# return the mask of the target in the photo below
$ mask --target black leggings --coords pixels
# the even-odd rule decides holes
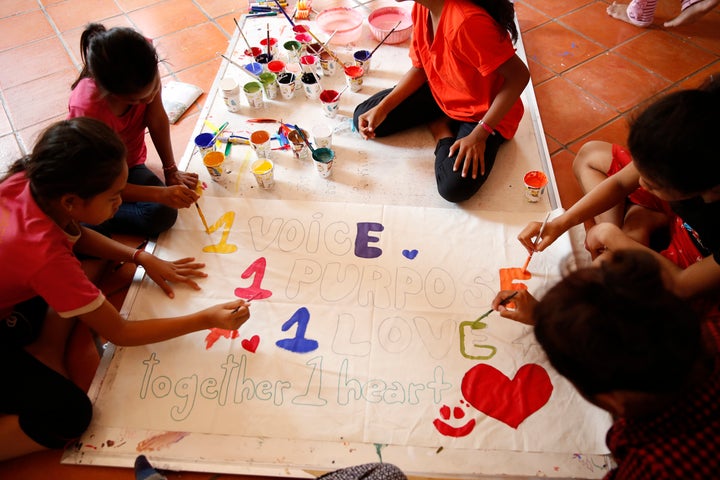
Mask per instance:
[[[469,199],[477,192],[488,177],[494,165],[499,146],[507,140],[497,133],[487,138],[484,156],[485,166],[485,174],[474,179],[470,176],[462,177],[460,170],[452,171],[456,156],[448,157],[450,147],[458,139],[467,136],[478,124],[474,122],[464,122],[454,121],[452,127],[457,132],[456,136],[440,139],[435,149],[435,173],[438,192],[445,199],[451,202],[459,202]],[[389,113],[386,118],[375,130],[375,135],[381,138],[410,128],[429,123],[446,115],[435,102],[429,87],[426,83]],[[368,111],[380,103],[393,89],[387,89],[377,93],[358,105],[355,109],[353,117],[354,125],[357,130],[359,116]]]
[[[68,379],[46,366],[24,350],[23,346],[35,340],[38,336],[47,311],[47,306],[43,300],[37,297],[16,306],[12,314],[0,320],[0,377],[5,388],[0,398],[0,414],[15,415],[19,417],[19,424],[24,433],[33,440],[44,447],[57,449],[64,448],[70,442],[78,438],[89,426],[92,415],[92,405],[85,392]]]

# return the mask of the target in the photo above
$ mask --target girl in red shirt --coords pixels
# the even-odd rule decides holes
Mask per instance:
[[[355,108],[354,125],[365,139],[384,136],[423,124],[429,124],[437,145],[435,151],[435,169],[438,189],[441,196],[452,203],[467,200],[479,190],[491,171],[500,145],[515,134],[523,114],[523,108],[520,96],[529,79],[528,69],[516,54],[513,44],[518,34],[514,19],[514,6],[509,0],[416,0],[412,13],[414,27],[410,52],[412,66],[395,87],[377,93]]]

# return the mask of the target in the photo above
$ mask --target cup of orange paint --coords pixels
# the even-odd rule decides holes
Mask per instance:
[[[539,201],[544,193],[548,182],[548,179],[545,173],[541,171],[534,170],[526,173],[524,177],[525,191],[525,196],[528,202],[534,203]]]

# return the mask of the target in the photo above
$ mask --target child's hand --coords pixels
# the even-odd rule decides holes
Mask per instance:
[[[358,117],[358,128],[359,132],[364,139],[371,139],[375,138],[375,129],[386,119],[386,114],[378,105],[369,110]]]
[[[200,197],[194,190],[195,184],[193,184],[192,189],[184,185],[174,185],[166,187],[163,191],[163,197],[161,203],[176,209],[189,207]]]
[[[168,282],[177,283],[184,283],[196,290],[200,290],[200,286],[192,278],[203,278],[208,276],[200,270],[205,267],[205,263],[200,263],[194,262],[195,259],[190,257],[177,260],[171,262],[163,260],[147,252],[142,252],[138,257],[138,265],[142,265],[145,269],[148,275],[170,298],[174,298],[174,291]]]
[[[523,246],[527,249],[528,253],[532,253],[534,251],[541,252],[555,241],[558,237],[564,233],[565,229],[559,225],[559,221],[554,220],[547,223],[543,231],[542,237],[534,247],[534,242],[540,230],[542,223],[540,222],[531,222],[519,233],[517,238]]]
[[[196,186],[198,183],[198,174],[193,172],[185,172],[177,170],[170,175],[166,175],[166,183],[168,186],[173,185],[183,185],[187,187],[192,190],[195,190]]]
[[[453,167],[453,171],[458,171],[462,165],[461,175],[466,178],[469,172],[473,179],[477,178],[479,172],[480,176],[485,176],[485,169],[484,154],[486,145],[485,140],[478,136],[474,132],[467,136],[456,140],[450,148],[448,154],[451,158],[457,151],[457,155]]]
[[[216,305],[205,310],[204,312],[208,320],[208,328],[219,328],[229,330],[235,330],[241,327],[250,317],[250,313],[249,309],[250,303],[244,300],[241,299],[223,304]]]
[[[516,291],[512,290],[503,290],[497,294],[492,303],[492,308],[499,312],[502,317],[517,321],[529,325],[534,325],[533,311],[538,302],[534,297],[525,290],[518,291],[517,295],[513,298],[511,303],[507,306],[500,304]],[[510,304],[514,304],[514,308],[508,308]]]

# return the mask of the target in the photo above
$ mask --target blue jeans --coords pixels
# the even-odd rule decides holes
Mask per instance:
[[[507,140],[497,133],[488,137],[484,154],[485,166],[485,174],[473,179],[470,175],[462,178],[461,171],[452,171],[456,156],[448,157],[450,146],[458,139],[465,137],[477,126],[477,122],[462,122],[453,120],[451,126],[456,133],[455,137],[449,137],[438,140],[435,150],[435,172],[438,191],[443,198],[451,202],[460,202],[471,198],[480,188],[488,177],[493,167],[499,146]],[[389,113],[384,121],[375,130],[376,137],[384,137],[414,127],[428,123],[445,115],[435,101],[429,87],[426,83]],[[355,128],[358,128],[358,117],[375,106],[393,90],[388,89],[379,92],[370,97],[355,108],[353,119]]]
[[[173,226],[177,218],[178,210],[155,202],[123,202],[115,216],[99,226],[97,230],[105,234],[112,233],[132,234],[147,237],[155,237]],[[148,186],[166,186],[163,182],[150,170],[143,164],[129,168],[128,179],[128,184]]]

